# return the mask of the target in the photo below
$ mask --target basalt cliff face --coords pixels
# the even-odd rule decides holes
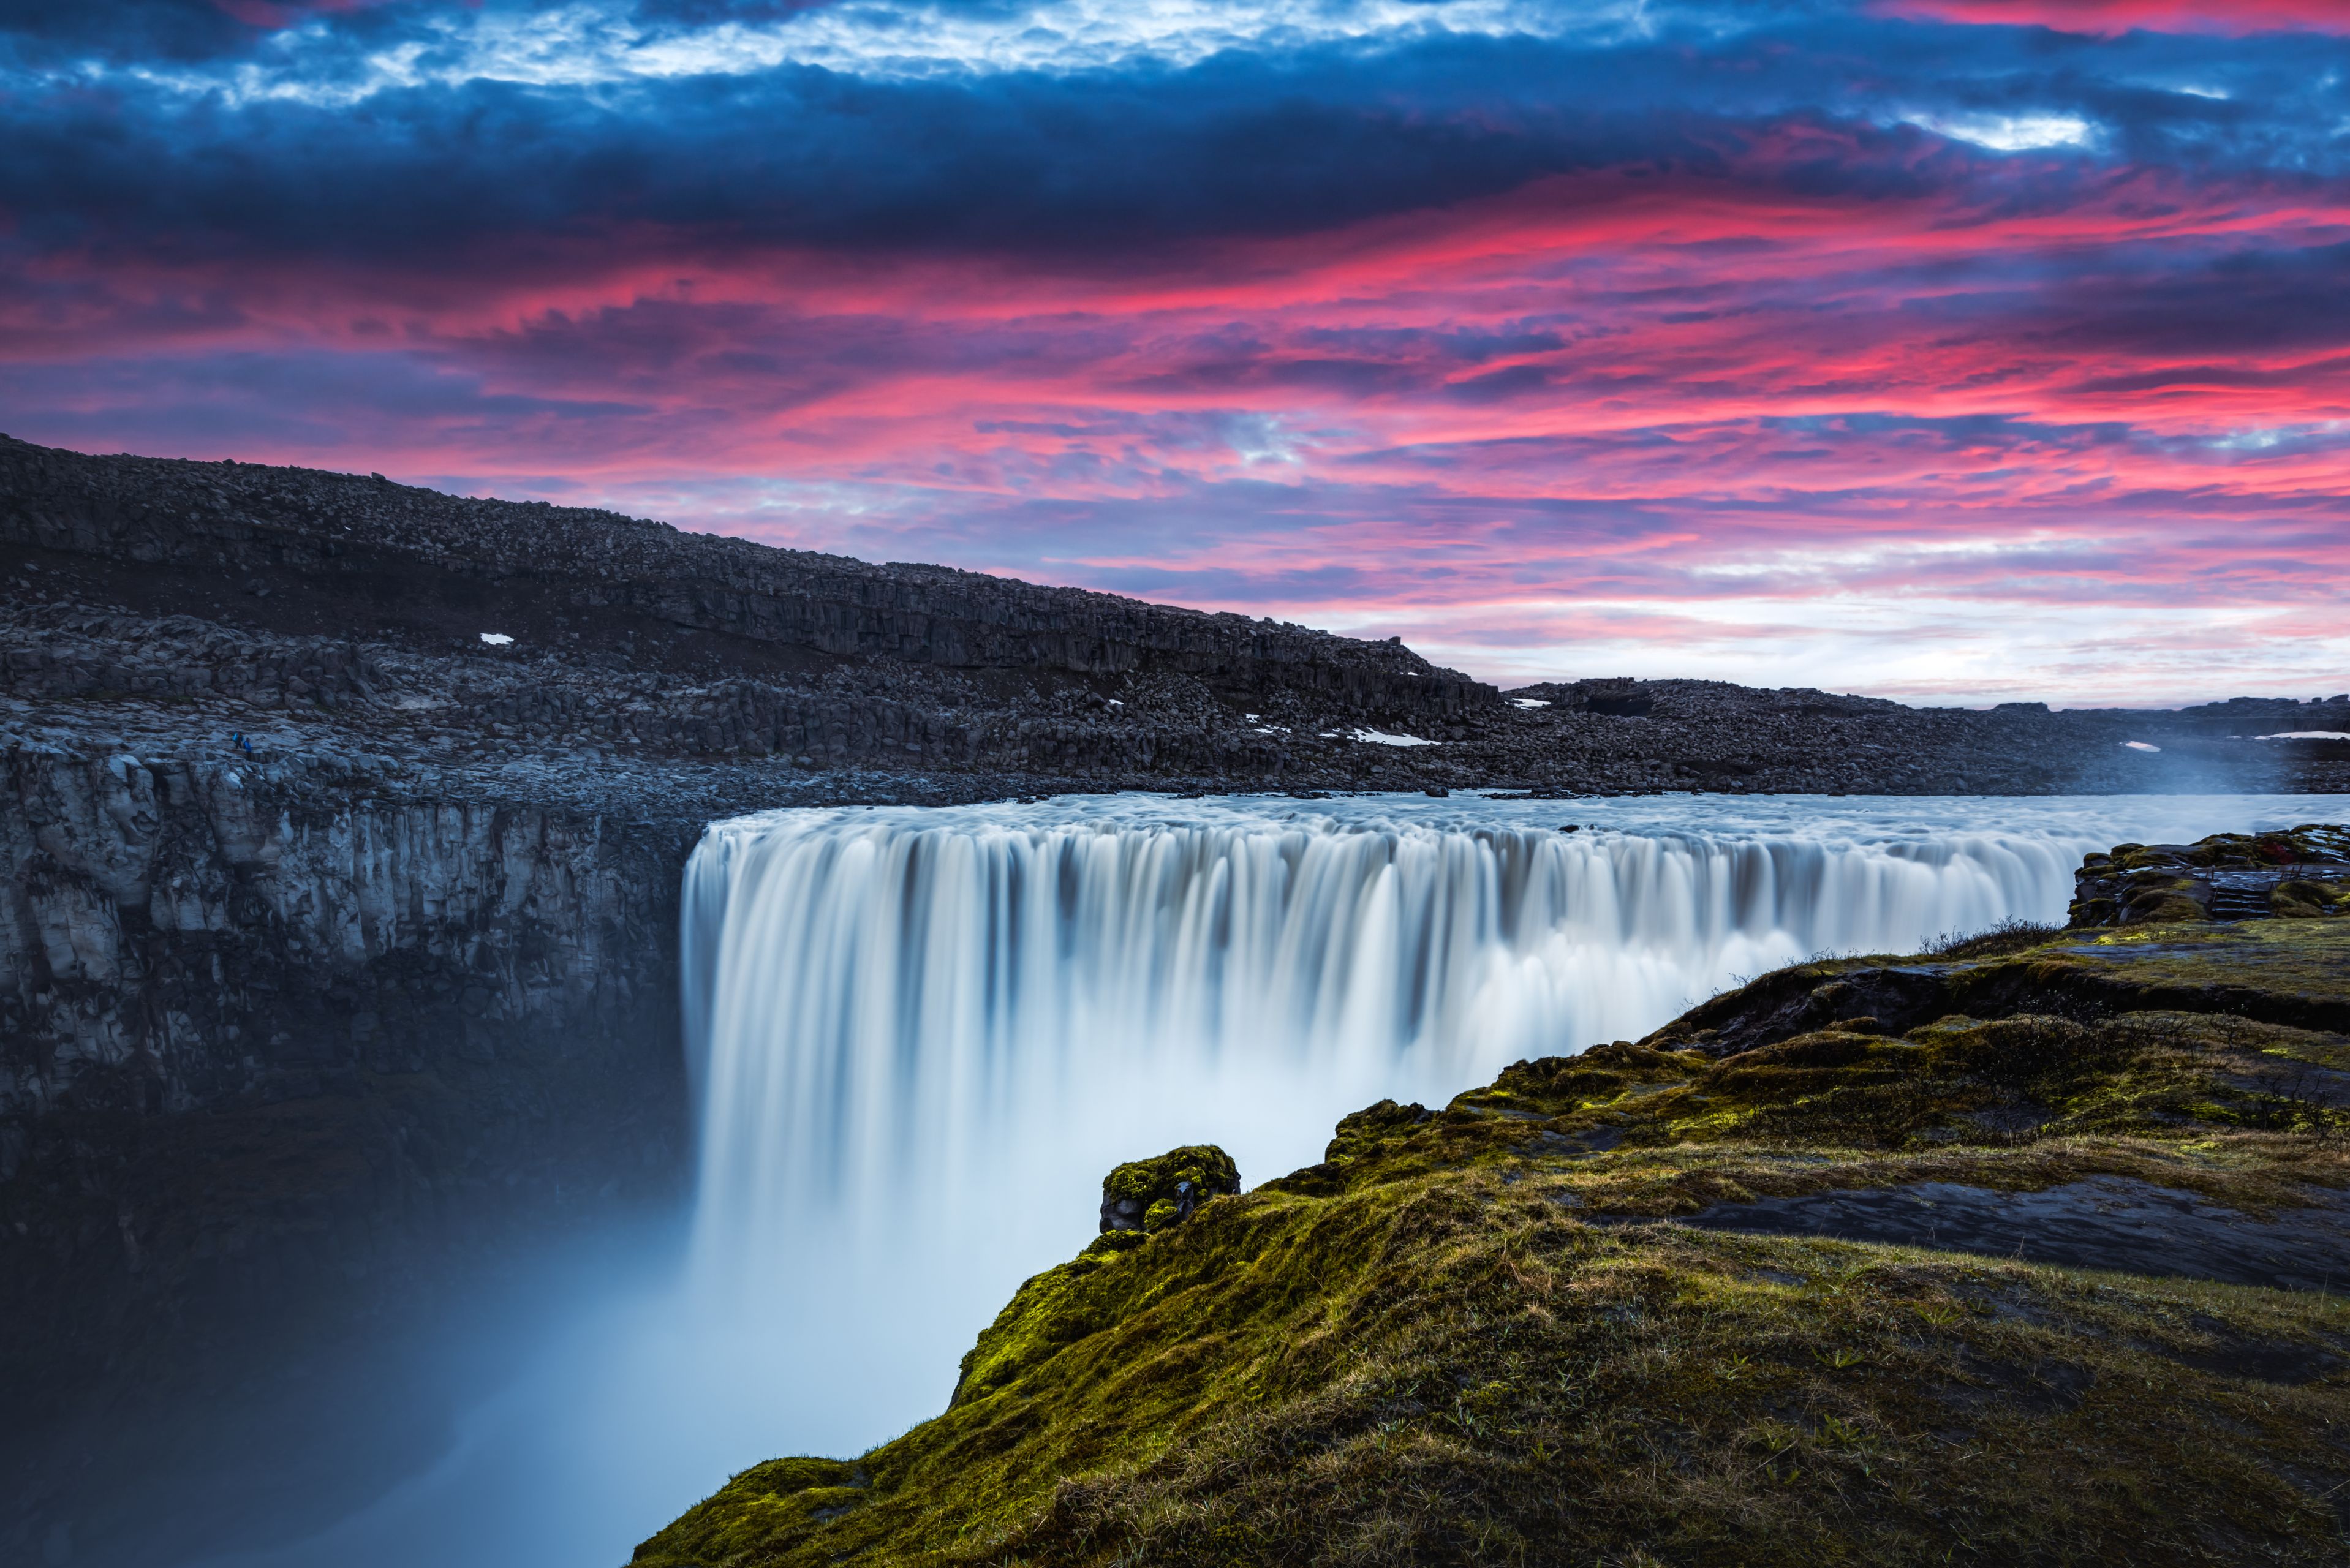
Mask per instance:
[[[434,1304],[450,1279],[478,1273],[519,1238],[673,1189],[685,1133],[676,1050],[675,906],[681,828],[492,801],[372,799],[346,767],[323,789],[305,769],[154,749],[100,756],[16,748],[0,761],[0,1323],[4,1550],[30,1562],[182,1550],[255,1501],[224,1487],[207,1520],[204,1447],[244,1434],[217,1455],[245,1479],[276,1470],[300,1496],[302,1427],[321,1380],[349,1374]],[[126,1463],[180,1479],[166,1542],[106,1504]],[[174,1422],[182,1411],[217,1401],[229,1414],[199,1440]],[[387,1463],[413,1462],[389,1432]]]

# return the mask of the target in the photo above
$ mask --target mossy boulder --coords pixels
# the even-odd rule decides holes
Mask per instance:
[[[2350,881],[2350,829],[2337,825],[2309,824],[2289,830],[2253,835],[2211,835],[2190,845],[2121,845],[2106,853],[2088,855],[2077,874],[2068,922],[2074,929],[2124,925],[2160,925],[2228,919],[2322,916],[2350,911],[2350,898],[2334,898],[2327,889]]]
[[[1380,1144],[1431,1118],[1432,1113],[1418,1103],[1403,1104],[1384,1098],[1374,1105],[1340,1119],[1326,1149],[1325,1161],[1338,1163],[1347,1161],[1376,1149]]]
[[[1214,1198],[1237,1194],[1241,1185],[1235,1162],[1222,1148],[1212,1146],[1184,1146],[1151,1159],[1128,1162],[1114,1168],[1104,1179],[1098,1231],[1154,1233],[1186,1220],[1201,1205]]]
[[[2350,878],[2328,881],[2303,877],[2282,882],[2269,893],[2270,913],[2278,918],[2307,918],[2350,913]]]
[[[2163,878],[2149,885],[2134,888],[2121,906],[2118,923],[2126,925],[2189,922],[2211,919],[2212,910],[2200,894],[2203,885],[2190,878]]]
[[[1236,1164],[1216,1146],[1185,1146],[1151,1159],[1124,1163],[1113,1168],[1104,1181],[1100,1231],[1077,1258],[1029,1279],[963,1358],[951,1404],[960,1405],[1007,1386],[1069,1344],[1099,1334],[1124,1317],[1124,1305],[1105,1305],[1098,1293],[1082,1285],[1088,1277],[1191,1218],[1211,1199],[1237,1195],[1240,1184]]]

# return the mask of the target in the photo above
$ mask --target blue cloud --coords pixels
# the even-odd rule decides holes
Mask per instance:
[[[2069,204],[2095,169],[2122,164],[2336,183],[2350,175],[2350,146],[2331,130],[2350,112],[2350,39],[2069,38],[2033,30],[1898,23],[1822,4],[1708,9],[1656,5],[1651,35],[1497,36],[1438,30],[1297,44],[1280,32],[1180,65],[1148,56],[1085,69],[899,71],[886,62],[887,7],[831,5],[849,36],[870,17],[873,69],[788,63],[661,78],[532,81],[487,74],[480,31],[526,19],[513,8],[399,5],[316,15],[290,31],[249,27],[195,0],[133,0],[104,38],[103,59],[151,55],[145,75],[109,67],[99,56],[64,70],[56,51],[102,35],[75,19],[92,8],[32,0],[11,16],[0,78],[0,208],[31,245],[166,257],[331,255],[473,268],[644,223],[692,231],[706,244],[1057,254],[1100,259],[1202,237],[1295,234],[1503,192],[1544,176],[1608,169],[1640,178],[1762,177],[1801,194],[1870,202],[1955,189],[2010,209]],[[718,38],[717,24],[788,16],[793,6],[701,5],[697,0],[608,17],[671,41]],[[1757,174],[1751,150],[1790,126],[1833,131]],[[1019,6],[980,4],[943,8],[963,18],[1024,16]],[[381,61],[401,41],[416,47],[401,81]],[[2054,135],[2021,165],[2012,145]],[[159,67],[213,51],[217,67]]]

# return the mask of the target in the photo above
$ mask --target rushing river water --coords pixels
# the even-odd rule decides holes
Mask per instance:
[[[536,1352],[473,1412],[444,1460],[321,1537],[250,1563],[535,1568],[621,1563],[639,1539],[746,1463],[784,1451],[855,1451],[941,1407],[962,1351],[1024,1276],[1072,1253],[1093,1233],[1099,1178],[1110,1164],[1186,1142],[1222,1143],[1252,1183],[1315,1160],[1338,1116],[1383,1096],[1440,1104],[1513,1060],[1639,1034],[1737,979],[1821,951],[1897,950],[2014,919],[2060,919],[2081,855],[2116,843],[2342,817],[2350,801],[2301,796],[1875,799],[1669,797],[1574,802],[1378,797],[1318,801],[1113,796],[971,807],[791,810],[713,825],[692,859],[684,893],[688,1068],[701,1112],[698,1190],[686,1245],[558,1276]]]

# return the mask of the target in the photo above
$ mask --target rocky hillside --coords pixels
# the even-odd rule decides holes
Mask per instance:
[[[2079,931],[2012,930],[1918,957],[1812,963],[1764,976],[1639,1041],[1519,1065],[1440,1111],[1383,1102],[1342,1121],[1323,1162],[1139,1231],[1105,1233],[1078,1258],[1029,1282],[974,1346],[949,1411],[865,1456],[758,1463],[637,1551],[639,1568],[819,1564],[1353,1563],[1700,1564],[2340,1563],[2350,1546],[2350,918],[2196,921]],[[1112,1174],[1129,1188],[1217,1153],[1195,1148]]]
[[[1917,710],[1881,701],[1691,681],[1586,680],[1503,694],[1386,643],[929,566],[867,563],[702,535],[602,512],[457,497],[364,477],[233,463],[87,456],[0,439],[0,699],[78,735],[129,725],[211,740],[255,731],[279,751],[367,752],[407,769],[705,763],[740,772],[752,794],[846,791],[861,798],[1113,788],[1400,788],[1497,786],[1574,793],[1688,788],[1844,793],[2346,787],[2350,742],[2260,741],[2275,732],[2350,731],[2350,693],[2320,701],[2252,701],[2176,712]]]

